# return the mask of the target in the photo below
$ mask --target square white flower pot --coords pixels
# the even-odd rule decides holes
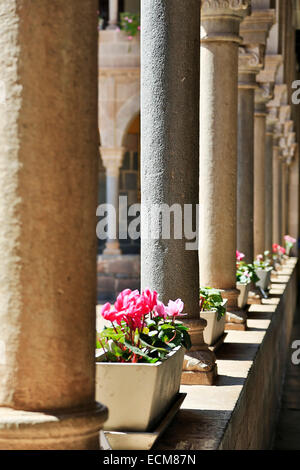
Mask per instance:
[[[109,411],[109,416],[104,426],[104,430],[117,431],[151,431],[168,410],[174,401],[179,390],[185,349],[184,347],[179,347],[171,351],[165,360],[153,364],[145,363],[117,363],[99,362],[96,358],[96,400],[106,405]]]
[[[218,312],[213,310],[208,311],[201,311],[199,316],[207,321],[207,325],[204,329],[203,336],[204,334],[204,340],[207,345],[210,346],[214,345],[220,337],[224,334],[226,318],[226,312],[218,321]],[[223,306],[226,307],[227,303],[227,299],[224,299]]]
[[[251,283],[236,283],[236,287],[240,292],[239,296],[238,297],[238,307],[242,309],[247,305],[248,296],[250,289],[250,287]]]
[[[259,287],[264,290],[264,291],[268,289],[269,285],[270,285],[272,268],[262,269],[258,268],[257,270],[256,268],[256,273],[259,278],[259,281],[256,282],[256,286]]]

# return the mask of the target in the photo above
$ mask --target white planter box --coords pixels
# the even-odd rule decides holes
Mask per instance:
[[[264,291],[268,289],[271,280],[271,276],[272,268],[268,269],[256,269],[256,273],[259,278],[259,281],[256,282],[256,286],[259,287],[261,287]]]
[[[210,346],[215,344],[219,338],[223,335],[225,328],[226,317],[226,313],[222,316],[220,320],[218,320],[218,312],[213,310],[209,311],[201,311],[199,316],[207,321],[207,325],[204,329],[204,340],[206,344]],[[225,308],[227,304],[227,298],[223,303]]]
[[[250,283],[244,284],[246,283],[236,283],[236,287],[240,292],[240,293],[238,297],[238,307],[242,309],[247,305],[248,296],[250,289]]]
[[[186,348],[178,347],[171,352],[166,360],[154,364],[142,363],[118,363],[96,362],[96,400],[106,405],[109,410],[109,416],[103,428],[112,431],[151,431],[168,410],[174,401],[179,390],[184,356]]]

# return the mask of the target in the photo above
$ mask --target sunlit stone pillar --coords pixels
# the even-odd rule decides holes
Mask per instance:
[[[172,221],[170,235],[155,234],[153,229],[161,226],[166,230],[167,217],[160,223],[160,210],[175,209],[175,224],[182,226],[185,205],[192,205],[195,216],[199,193],[199,84],[200,4],[199,0],[173,0],[169,2],[162,0],[142,0],[141,95],[141,195],[142,209],[141,222],[142,226],[141,249],[141,280],[142,288],[148,287],[156,290],[163,302],[174,299],[180,298],[184,301],[193,342],[193,349],[200,352],[193,354],[201,361],[195,366],[191,364],[183,367],[192,369],[185,374],[184,381],[188,383],[211,383],[215,373],[214,357],[203,342],[203,329],[206,323],[199,316],[199,275],[197,242],[192,249],[188,249],[187,240],[180,233],[174,234],[174,225]],[[185,214],[184,222],[191,222]]]
[[[118,7],[118,0],[109,0],[109,18],[108,25],[107,29],[116,29],[118,24],[118,12],[119,14]]]
[[[272,251],[273,225],[273,160],[274,132],[274,128],[276,121],[276,116],[268,112],[266,122],[266,142],[265,165],[265,250]]]
[[[231,2],[212,2],[204,1],[202,7],[201,30],[200,127],[200,216],[199,231],[200,281],[201,285],[224,289],[224,297],[228,297],[228,311],[233,312],[232,319],[237,311],[237,297],[239,292],[236,288],[236,265],[235,254],[236,250],[237,172],[237,117],[238,105],[237,100],[238,78],[238,47],[240,43],[239,28],[240,23],[246,13],[249,2],[245,1]],[[237,319],[240,322],[245,323],[245,317]]]
[[[262,66],[261,57],[261,50],[259,46],[254,48],[244,47],[239,48],[238,100],[238,150],[237,195],[237,249],[241,252],[245,254],[245,261],[249,263],[253,261],[254,254],[253,239],[253,209],[254,194],[253,190],[254,178],[254,91],[257,86],[255,79],[256,75]]]
[[[274,145],[273,148],[273,189],[272,193],[273,199],[273,230],[272,243],[279,244],[280,238],[281,228],[281,204],[279,203],[281,199],[281,167],[280,150],[279,141],[281,137],[280,130],[281,125],[277,126],[273,138]]]
[[[266,85],[260,85],[255,94],[255,109],[254,132],[254,255],[256,256],[264,252],[265,248],[265,176],[266,141],[266,115],[267,117],[266,103],[271,99],[270,88]]]
[[[299,176],[299,146],[295,143],[292,147],[292,159],[290,169],[289,194],[289,202],[288,225],[288,234],[298,240],[299,234]],[[291,253],[296,257],[298,253],[298,247],[296,243]]]
[[[283,238],[287,233],[287,204],[288,200],[287,196],[288,180],[288,170],[287,157],[285,157],[282,161],[282,217],[281,238],[280,243],[282,246],[283,242]]]
[[[106,255],[117,255],[121,253],[118,237],[119,204],[119,172],[122,162],[125,149],[123,147],[117,148],[105,148],[101,147],[101,155],[103,164],[106,170],[106,204],[110,205],[111,207],[107,214],[108,238],[106,242],[106,246],[103,253]]]
[[[0,300],[0,449],[99,449],[99,431],[106,417],[106,409],[95,402],[94,359],[95,336],[96,254],[95,217],[97,194],[98,141],[97,130],[97,1],[87,0],[83,9],[81,0],[44,2],[5,0],[0,5],[0,82],[5,90],[0,107]]]

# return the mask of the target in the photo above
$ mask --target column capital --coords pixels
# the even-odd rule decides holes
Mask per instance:
[[[246,15],[250,13],[250,0],[203,0],[201,10],[201,41],[204,42],[208,41],[221,42],[230,42],[241,43],[242,39],[239,35],[239,31],[240,23]]]
[[[289,105],[282,105],[281,107],[280,105],[279,116],[280,121],[283,125],[286,121],[290,120],[291,114],[291,106]]]
[[[272,98],[273,96],[273,83],[269,82],[265,82],[267,83],[259,83],[258,86],[255,91],[255,114],[258,115],[260,114],[265,115],[267,114],[266,105]]]
[[[258,9],[252,8],[251,15],[245,17],[240,26],[240,35],[242,36],[244,44],[255,44],[259,43],[265,46],[267,41],[268,34],[270,29],[275,22],[276,17],[275,14],[275,10],[271,9]]]
[[[287,99],[288,101],[287,94],[287,85],[285,84],[275,84],[274,89],[274,95],[273,99],[269,102],[267,106],[270,107],[275,107],[279,108],[282,105],[287,105]]]
[[[238,65],[238,69],[239,77],[238,84],[239,88],[257,88],[256,80],[256,76],[260,71],[263,67],[264,63],[264,46],[257,44],[253,45],[241,45],[239,48]]]
[[[257,81],[262,83],[269,82],[275,82],[278,69],[283,62],[283,58],[282,55],[271,55],[267,54],[266,56],[265,54],[265,60],[264,67],[259,73],[257,77]]]
[[[267,114],[266,127],[267,125],[266,131],[268,135],[272,134],[274,139],[274,137],[276,130],[275,126],[276,124],[279,120],[279,115],[278,108],[274,107],[270,107],[272,108],[267,108]]]
[[[100,151],[102,159],[103,164],[106,169],[107,175],[112,176],[118,176],[120,167],[121,167],[124,153],[125,153],[125,148],[123,147],[100,147]]]

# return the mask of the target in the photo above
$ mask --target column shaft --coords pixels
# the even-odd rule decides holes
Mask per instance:
[[[281,164],[279,156],[279,147],[275,145],[273,153],[273,189],[272,193],[273,197],[273,238],[272,242],[278,244],[280,241],[281,235],[280,237],[281,229],[281,206],[280,202],[281,198]]]
[[[198,202],[199,108],[199,56],[200,2],[196,0],[183,1],[175,0],[171,2],[142,0],[142,48],[141,139],[141,191],[142,213],[141,268],[141,286],[158,290],[162,301],[179,298],[185,302],[185,311],[193,318],[199,318],[199,283],[197,250],[186,250],[184,237],[177,239],[171,234],[171,239],[152,239],[143,232],[146,226],[159,225],[159,212],[157,208],[150,223],[148,210],[155,205],[167,204],[170,208],[173,204],[178,204],[183,214],[185,204],[193,204],[194,208]]]
[[[265,166],[265,250],[272,251],[273,225],[273,126],[268,124],[266,135],[266,143]]]
[[[109,0],[109,17],[108,28],[106,29],[115,29],[117,28],[118,20],[118,0]]]
[[[236,249],[236,202],[237,180],[237,84],[238,62],[238,44],[230,41],[220,43],[216,40],[201,43],[201,71],[200,88],[201,92],[200,107],[200,209],[199,231],[200,243],[199,249],[200,265],[200,279],[201,285],[225,289],[235,289],[236,281],[235,253]]]
[[[254,199],[254,87],[247,88],[243,86],[239,86],[238,93],[238,173],[237,186],[237,249],[245,254],[245,261],[249,263],[253,261],[254,255],[253,225]]]
[[[281,200],[282,206],[282,218],[281,235],[280,244],[283,244],[283,238],[287,233],[287,204],[288,200],[287,195],[288,170],[287,164],[284,160],[282,163],[282,202]]]
[[[95,337],[96,257],[95,214],[97,199],[97,164],[98,160],[97,111],[97,1],[87,0],[83,10],[81,0],[43,2],[8,0],[1,3],[0,28],[1,60],[0,81],[5,84],[5,103],[0,105],[0,251],[3,259],[0,265],[0,343],[2,355],[0,362],[0,448],[17,449],[72,449],[98,448],[98,433],[106,413],[95,405],[94,357]],[[35,412],[47,409],[47,415]]]
[[[266,112],[256,111],[255,113],[254,128],[254,255],[256,256],[264,252],[265,248],[265,164],[266,134]]]

